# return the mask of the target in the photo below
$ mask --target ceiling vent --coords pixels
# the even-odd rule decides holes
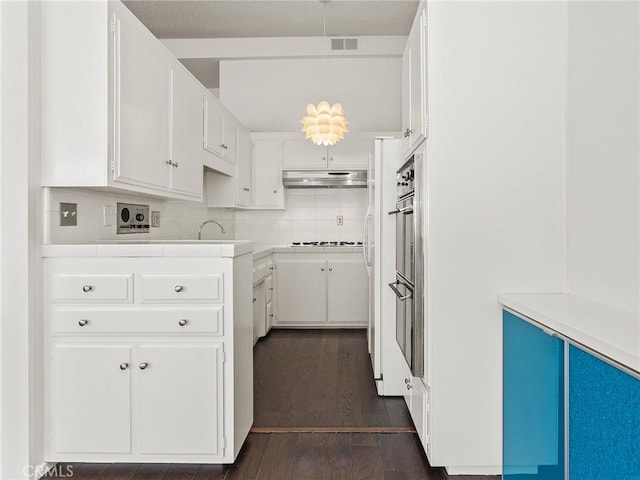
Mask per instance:
[[[354,51],[358,50],[358,38],[331,38],[331,51]]]

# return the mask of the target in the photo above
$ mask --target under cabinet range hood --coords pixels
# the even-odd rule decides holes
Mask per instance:
[[[282,171],[283,184],[285,188],[367,188],[367,170],[338,171],[313,170],[311,171]]]

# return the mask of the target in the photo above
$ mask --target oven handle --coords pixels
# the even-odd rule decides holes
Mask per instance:
[[[413,297],[413,292],[410,291],[410,293],[406,295],[402,295],[400,291],[397,289],[396,285],[400,285],[400,284],[404,285],[403,283],[397,280],[396,281],[388,284],[395,294],[400,301],[404,301],[409,298]]]
[[[406,214],[413,213],[413,205],[410,205],[405,207],[397,209],[393,211],[388,212],[389,215],[393,215],[401,213]]]

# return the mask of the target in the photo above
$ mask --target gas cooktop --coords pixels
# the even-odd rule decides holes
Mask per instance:
[[[351,246],[361,246],[364,244],[361,242],[339,241],[313,241],[309,242],[292,242],[291,246],[307,246],[328,247]]]

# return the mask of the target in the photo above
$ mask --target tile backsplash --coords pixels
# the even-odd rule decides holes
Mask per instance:
[[[236,238],[241,239],[250,239],[260,244],[288,244],[295,241],[362,241],[364,219],[367,207],[367,188],[338,188],[336,189],[285,189],[286,210],[245,210],[236,212]],[[343,218],[343,225],[337,225],[337,218],[340,214]]]
[[[207,225],[203,231],[202,239],[235,239],[235,215],[232,210],[207,208],[202,203],[159,199],[132,194],[107,192],[96,190],[69,188],[46,188],[44,195],[44,217],[45,221],[44,244],[68,244],[91,243],[102,240],[180,239],[196,239],[199,225],[206,219],[217,219],[225,228],[226,233],[222,234],[216,225]],[[160,211],[160,227],[151,227],[149,233],[117,235],[116,230],[117,202],[133,203],[149,205],[151,211],[155,210]],[[59,205],[61,203],[77,203],[77,226],[59,226],[60,209]],[[111,226],[104,226],[103,208],[106,204],[112,206]]]

